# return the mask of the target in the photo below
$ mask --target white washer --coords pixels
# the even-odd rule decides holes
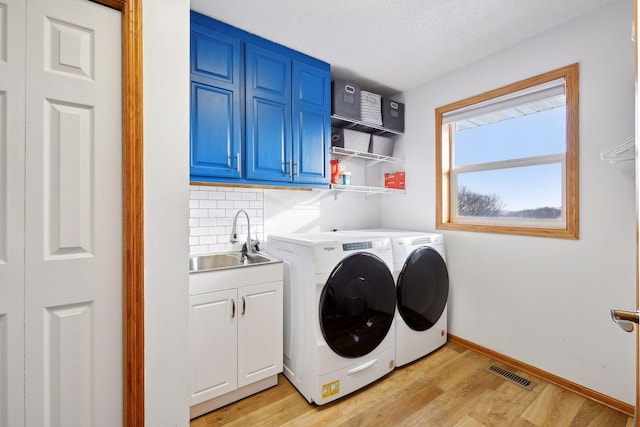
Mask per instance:
[[[333,233],[268,236],[267,252],[284,261],[284,374],[307,400],[322,405],[348,394],[380,378],[395,368],[395,285],[391,271],[393,262],[390,238],[367,238],[355,235],[344,236]]]
[[[340,234],[353,233],[367,237],[390,237],[392,242],[394,265],[392,270],[397,288],[396,333],[396,366],[402,366],[418,359],[432,352],[446,343],[447,337],[447,307],[449,283],[443,235],[438,233],[389,229],[348,230]]]

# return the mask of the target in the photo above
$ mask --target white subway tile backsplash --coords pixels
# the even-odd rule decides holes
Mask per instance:
[[[217,208],[218,201],[216,200],[212,200],[208,199],[210,200],[200,200],[199,203],[200,204],[199,208]]]
[[[209,248],[208,252],[211,253],[218,252],[222,252],[229,251],[233,249],[229,243],[228,245],[222,244],[213,244],[208,247]]]
[[[198,242],[202,245],[207,244],[207,245],[220,243],[218,241],[218,237],[221,237],[219,236],[203,236],[199,238],[200,242]]]
[[[225,245],[229,243],[230,243],[230,235],[228,234],[223,234],[225,235],[221,235],[215,236],[215,242],[211,242],[214,243],[223,244]],[[243,238],[242,237],[241,239],[239,235],[238,237],[238,242],[243,242],[247,240]]]
[[[219,201],[218,202],[217,207],[221,209],[229,208],[233,208],[233,205],[235,203],[231,200],[227,201],[228,200],[221,200]]]
[[[209,247],[206,245],[191,245],[190,248],[190,254],[193,255],[200,254],[209,253]]]
[[[193,200],[197,199],[198,200],[203,199],[207,199],[208,197],[208,193],[205,191],[193,190],[191,191],[190,192],[190,199]]]
[[[204,218],[208,217],[208,210],[206,209],[190,209],[190,218]]]
[[[209,235],[216,235],[214,236],[220,235],[224,235],[228,237],[230,237],[230,232],[228,233],[226,232],[226,228],[223,226],[218,226],[216,227],[209,227],[208,230]]]
[[[207,227],[191,227],[190,230],[190,236],[207,236],[209,233],[209,228]]]
[[[190,232],[189,242],[191,255],[197,254],[221,252],[239,249],[246,240],[247,232],[247,218],[242,214],[238,216],[237,227],[238,243],[232,245],[229,241],[233,220],[239,210],[243,209],[250,216],[251,230],[251,237],[264,242],[264,190],[256,188],[200,186],[199,186],[190,186],[190,218],[189,222]]]
[[[221,218],[217,218],[217,224],[223,226],[221,225],[227,226],[229,227],[229,231],[230,231],[233,221],[233,216],[229,217]]]
[[[201,218],[197,221],[199,221],[199,224],[197,225],[204,227],[209,227],[218,225],[217,223],[217,219],[215,218]]]

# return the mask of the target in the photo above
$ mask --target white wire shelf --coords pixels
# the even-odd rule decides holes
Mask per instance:
[[[601,160],[606,160],[611,163],[615,163],[627,160],[635,160],[635,138],[632,136],[621,142],[611,146],[601,151]]]
[[[398,131],[355,119],[335,114],[331,114],[331,126],[337,128],[346,128],[366,132],[384,136],[397,135],[403,135],[403,132]]]
[[[375,162],[398,162],[402,160],[395,157],[389,156],[373,153],[356,151],[339,147],[331,146],[331,154],[341,158],[347,159],[352,158],[358,158]]]
[[[384,193],[389,194],[404,194],[407,192],[403,189],[397,189],[381,187],[362,186],[354,185],[331,184],[331,188],[332,190],[363,193],[372,194],[380,194]]]

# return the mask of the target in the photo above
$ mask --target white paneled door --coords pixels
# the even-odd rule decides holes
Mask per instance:
[[[24,223],[24,203],[25,161],[24,157],[25,137],[25,101],[24,97],[25,81],[25,0],[0,0],[0,427],[24,425]]]
[[[84,0],[0,0],[0,38],[5,37],[0,46],[0,103],[0,426],[115,426],[122,424],[122,218],[121,16],[118,11]]]

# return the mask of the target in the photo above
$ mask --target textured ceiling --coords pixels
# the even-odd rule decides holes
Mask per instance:
[[[191,9],[247,31],[323,60],[331,64],[333,77],[353,80],[368,90],[390,95],[411,89],[451,71],[611,2],[625,0],[191,0]]]

